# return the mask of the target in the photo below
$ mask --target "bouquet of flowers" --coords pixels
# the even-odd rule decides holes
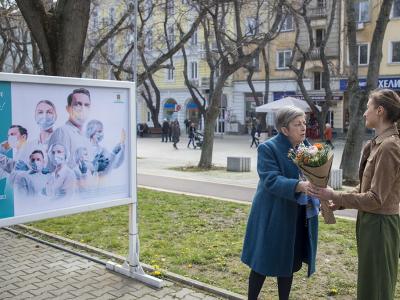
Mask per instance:
[[[333,160],[333,154],[330,146],[317,143],[311,146],[306,146],[303,142],[295,149],[290,149],[288,155],[303,173],[306,178],[314,185],[320,187],[326,187],[328,182]],[[336,223],[333,213],[329,208],[326,202],[321,202],[321,212],[327,225]]]

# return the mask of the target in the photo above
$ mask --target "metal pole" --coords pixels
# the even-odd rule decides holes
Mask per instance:
[[[146,274],[145,273],[142,268],[139,261],[139,243],[137,219],[137,166],[136,162],[137,152],[137,144],[136,127],[138,106],[137,105],[137,53],[138,49],[137,44],[138,39],[137,30],[138,4],[138,0],[134,0],[129,4],[134,5],[134,20],[131,21],[134,34],[134,49],[132,67],[133,90],[130,94],[129,109],[131,117],[130,118],[130,134],[129,138],[131,150],[130,165],[130,195],[132,199],[132,203],[129,206],[129,251],[127,260],[123,265],[119,265],[113,262],[107,262],[106,267],[109,269],[114,271],[136,279],[154,287],[159,288],[163,287],[163,281],[159,279]]]
[[[137,208],[137,186],[136,182],[137,172],[137,163],[133,164],[131,169],[134,173],[131,180],[132,180],[131,184],[132,186],[131,191],[131,195],[133,203],[129,205],[129,252],[128,261],[130,265],[135,268],[139,265],[138,243]],[[137,30],[138,4],[138,0],[134,0],[133,4],[134,6],[133,25],[134,43],[134,47],[132,69],[133,76],[132,77],[135,84],[134,93],[134,99],[135,103],[130,102],[132,106],[136,105],[135,116],[132,116],[133,121],[131,125],[133,133],[131,136],[134,142],[130,145],[136,149],[131,153],[137,154],[136,132],[138,109],[137,92],[137,88],[136,84],[137,80],[137,54],[138,46],[137,48],[138,37]],[[130,159],[132,160],[136,160],[136,155]]]

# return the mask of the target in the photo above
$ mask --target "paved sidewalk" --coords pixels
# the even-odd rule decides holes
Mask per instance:
[[[184,172],[171,170],[170,167],[181,167],[189,165],[197,165],[200,159],[201,151],[198,147],[196,150],[187,148],[187,138],[183,137],[178,145],[178,150],[175,150],[170,142],[166,143],[162,143],[159,138],[138,138],[137,147],[137,170],[139,174],[155,175],[162,176],[196,180],[255,188],[258,182],[258,175],[256,170],[257,160],[257,148],[250,148],[250,136],[244,135],[235,136],[233,135],[228,135],[221,138],[215,138],[213,150],[213,164],[226,167],[228,156],[243,156],[251,158],[251,172],[233,172],[219,171],[197,172]],[[335,141],[333,168],[339,168],[344,146],[344,140]]]
[[[181,142],[178,146],[179,150],[174,150],[171,143],[161,143],[159,138],[138,138],[138,184],[147,187],[171,191],[215,197],[247,202],[251,202],[257,186],[259,178],[256,170],[257,158],[257,152],[256,148],[250,148],[250,141],[248,136],[234,136],[230,135],[223,138],[216,138],[213,150],[213,164],[226,167],[227,156],[246,156],[251,158],[251,172],[228,172],[224,170],[216,171],[190,172],[186,172],[171,170],[171,167],[180,167],[190,165],[197,165],[200,158],[201,150],[197,149],[187,149],[187,139],[183,138]],[[344,146],[344,140],[335,140],[333,168],[337,169],[339,168]],[[356,210],[346,209],[346,210],[335,211],[335,215],[355,219],[357,212]]]
[[[67,253],[0,229],[0,299],[20,300],[31,299],[39,300],[44,299],[77,299],[81,300],[88,299],[136,299],[151,300],[163,299],[212,300],[217,298],[177,284],[167,281],[165,287],[159,290],[151,288],[137,281],[106,270],[105,266],[74,255]]]

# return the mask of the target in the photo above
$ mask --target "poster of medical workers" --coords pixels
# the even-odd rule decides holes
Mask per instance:
[[[116,199],[129,198],[130,188],[130,149],[129,112],[130,88],[85,85],[85,80],[76,85],[48,84],[37,82],[0,81],[0,219],[33,215],[45,212],[88,205]]]

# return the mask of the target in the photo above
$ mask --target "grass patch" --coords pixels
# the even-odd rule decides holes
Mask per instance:
[[[226,171],[226,167],[224,167],[212,165],[212,167],[208,169],[202,168],[197,167],[199,166],[190,165],[186,165],[188,166],[185,166],[171,167],[167,169],[178,171],[187,172],[197,172],[216,171]]]
[[[139,188],[139,212],[138,216],[141,247],[141,261],[183,275],[245,295],[247,291],[248,268],[240,262],[240,256],[246,223],[250,207],[247,205],[149,190]],[[306,264],[295,276],[292,290],[291,299],[354,299],[356,294],[356,284],[357,262],[355,236],[355,222],[337,218],[337,225],[326,225],[320,222],[317,262],[317,271],[310,279],[306,278]],[[128,206],[122,206],[37,222],[31,225],[37,228],[122,255],[127,255],[128,239]],[[263,299],[277,299],[276,279],[267,278],[263,291]],[[400,299],[399,288],[395,298]]]

